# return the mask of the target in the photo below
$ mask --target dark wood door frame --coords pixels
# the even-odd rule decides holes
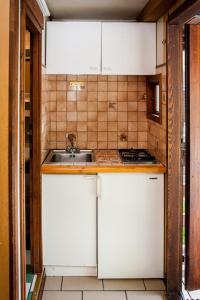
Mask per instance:
[[[168,51],[168,174],[167,178],[168,184],[167,211],[167,233],[166,237],[167,241],[167,255],[166,259],[167,267],[167,274],[166,278],[167,290],[170,299],[178,299],[178,295],[181,291],[182,281],[182,205],[182,179],[181,156],[181,141],[182,119],[182,99],[183,95],[182,82],[182,72],[183,28],[184,24],[188,23],[192,18],[200,9],[200,0],[191,0],[185,2],[182,6],[173,13],[170,18],[167,25]]]
[[[40,139],[41,129],[41,121],[40,117],[41,111],[41,79],[42,65],[41,58],[42,54],[41,45],[42,41],[43,17],[36,0],[22,0],[21,23],[21,72],[20,85],[21,89],[20,96],[21,101],[20,126],[20,144],[21,148],[20,151],[21,157],[20,161],[21,167],[20,181],[21,189],[21,257],[22,291],[22,299],[26,299],[25,298],[26,259],[25,254],[26,246],[25,223],[25,195],[24,191],[25,187],[25,162],[24,158],[25,146],[25,73],[25,35],[27,27],[31,32],[32,40],[31,44],[32,48],[31,52],[32,60],[31,90],[32,122],[32,146],[31,171],[30,183],[31,187],[30,201],[31,211],[30,224],[31,222],[31,265],[33,273],[42,273],[42,262],[41,217],[41,181],[40,177],[41,157],[41,143]]]
[[[37,273],[42,273],[42,253],[41,230],[41,202],[40,195],[41,191],[40,180],[40,163],[41,159],[40,144],[40,114],[41,92],[41,32],[43,28],[43,16],[37,3],[36,0],[21,0],[21,12],[19,9],[19,0],[10,0],[10,42],[9,65],[9,206],[10,214],[9,218],[10,236],[10,299],[20,300],[25,300],[26,285],[25,236],[25,207],[24,184],[24,179],[25,169],[23,152],[24,154],[23,142],[24,144],[24,80],[25,58],[25,38],[26,20],[30,20],[29,24],[32,24],[32,30],[34,30],[33,53],[34,58],[33,79],[33,108],[34,128],[33,137],[34,141],[33,148],[34,157],[33,172],[33,176],[34,184],[32,194],[32,207],[34,218],[32,221],[33,246],[33,255],[32,259],[33,271]],[[19,299],[19,285],[20,279],[19,264],[21,264],[21,298]],[[19,177],[18,154],[20,151],[20,179]],[[20,226],[20,246],[18,242],[18,229]],[[20,136],[20,150],[18,143],[18,136]],[[18,219],[18,212],[20,209],[20,223]],[[19,250],[21,254],[21,263],[19,260]],[[20,202],[17,196],[20,190]],[[20,47],[20,63],[19,60],[19,45]],[[20,97],[20,111],[18,110],[19,104]],[[20,118],[20,131],[18,124]],[[20,16],[21,25],[19,25],[19,18]],[[20,181],[20,189],[17,183]],[[20,33],[20,42],[19,39],[19,31]],[[19,89],[19,81],[20,83],[20,92]],[[20,78],[19,75],[19,68],[20,70]]]
[[[19,109],[18,111],[19,99],[18,95],[19,91],[18,85],[19,81],[18,71],[19,67],[18,55],[19,43],[19,0],[10,0],[10,39],[9,68],[9,209],[10,213],[9,217],[10,255],[10,283],[9,281],[10,289],[10,299],[14,299],[18,300],[19,290],[19,271],[18,267],[19,263],[18,257],[19,253],[18,230],[19,226],[20,226],[18,218],[19,201],[18,196],[19,189],[18,185],[19,175],[18,167],[19,169],[18,160],[18,138],[19,134],[18,127]]]

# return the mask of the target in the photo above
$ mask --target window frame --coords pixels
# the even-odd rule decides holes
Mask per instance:
[[[154,121],[155,122],[162,124],[162,74],[156,74],[158,75],[147,76],[147,118]],[[159,112],[157,115],[155,112],[156,103],[155,98],[155,89],[156,85],[159,85]],[[154,98],[153,96],[154,94]]]

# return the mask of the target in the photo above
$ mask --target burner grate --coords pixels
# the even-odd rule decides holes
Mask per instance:
[[[150,154],[146,149],[120,149],[118,150],[123,162],[155,162],[155,157]]]

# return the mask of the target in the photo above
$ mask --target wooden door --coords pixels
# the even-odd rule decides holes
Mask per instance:
[[[189,151],[187,159],[187,169],[186,200],[186,216],[187,220],[186,235],[186,290],[193,290],[200,289],[200,216],[200,25],[189,25],[188,46],[188,94],[187,92],[188,100],[188,149]]]

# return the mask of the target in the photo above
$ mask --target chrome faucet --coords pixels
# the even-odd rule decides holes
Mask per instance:
[[[71,146],[67,146],[66,151],[72,153],[72,156],[75,152],[76,153],[80,151],[78,147],[76,145],[76,135],[74,134],[66,134],[66,140],[68,137],[69,143],[70,141]]]

